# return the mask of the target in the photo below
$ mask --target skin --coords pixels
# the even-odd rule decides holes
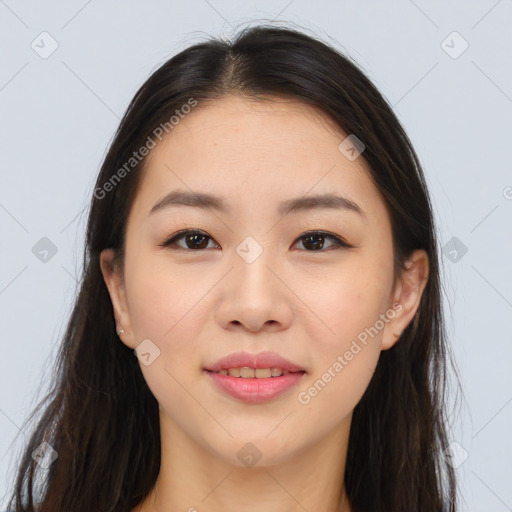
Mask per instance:
[[[101,253],[101,269],[113,303],[116,325],[125,331],[120,340],[133,350],[146,338],[159,348],[161,354],[148,367],[139,362],[146,381],[159,403],[162,450],[161,469],[155,488],[134,512],[208,511],[217,512],[228,510],[292,512],[307,510],[349,512],[343,481],[352,413],[368,385],[382,350],[389,349],[414,317],[428,278],[428,256],[422,249],[414,252],[402,277],[394,277],[391,223],[383,198],[370,179],[364,159],[348,160],[337,147],[346,135],[319,110],[299,102],[275,98],[271,103],[231,96],[194,108],[152,152],[127,222],[125,259],[122,266],[112,265],[113,250],[107,249]],[[204,366],[240,349],[249,352],[274,351],[308,370],[299,387],[261,405],[245,403],[221,393],[203,372]],[[298,393],[312,386],[363,331],[391,309],[395,314],[362,348],[307,405],[299,402]],[[278,215],[277,205],[286,199],[333,191],[352,199],[365,211],[365,218],[346,210],[325,208]],[[178,188],[221,195],[233,210],[229,213],[174,206],[149,215],[152,206],[170,191]],[[181,249],[160,247],[171,235],[187,227],[206,231],[205,249],[195,250],[181,238]],[[337,247],[331,239],[324,238],[324,247],[316,250],[301,234],[314,229],[333,233],[355,247]],[[248,235],[263,247],[263,254],[249,264],[235,250]],[[236,454],[248,442],[256,446],[262,457],[253,467],[246,467]]]

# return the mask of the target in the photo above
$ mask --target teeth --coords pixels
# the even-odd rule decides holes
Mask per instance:
[[[255,369],[254,372],[256,378],[267,378],[271,377],[271,369],[269,368],[261,369],[257,368],[259,369]]]
[[[252,368],[246,367],[244,367],[240,369],[240,377],[245,378],[254,378],[255,376],[255,370]]]
[[[290,373],[289,371],[278,368],[260,368],[240,367],[242,368],[237,368],[221,369],[218,373],[224,375],[228,375],[233,377],[248,378],[263,378],[278,377],[282,375],[286,375]]]

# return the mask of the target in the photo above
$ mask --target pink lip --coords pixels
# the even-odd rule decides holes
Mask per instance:
[[[262,403],[270,400],[290,389],[296,385],[305,374],[304,372],[291,373],[277,377],[264,378],[260,379],[256,378],[248,378],[234,377],[217,373],[206,371],[206,373],[215,383],[220,389],[229,395],[240,400],[251,403]]]
[[[250,403],[262,403],[270,400],[296,386],[306,372],[302,367],[285,359],[274,352],[262,352],[258,354],[252,354],[244,352],[239,352],[228,356],[205,368],[205,372],[222,391],[235,398]],[[259,368],[278,368],[292,372],[285,375],[260,379],[235,377],[218,373],[221,369],[238,368],[242,367]]]
[[[204,368],[209,371],[217,372],[223,369],[247,367],[254,368],[280,368],[292,372],[296,372],[305,371],[305,369],[296,364],[293,363],[273,352],[263,352],[256,354],[252,354],[245,352],[237,352],[229,355],[219,360],[215,363]]]

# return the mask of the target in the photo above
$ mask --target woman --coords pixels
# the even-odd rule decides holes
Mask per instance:
[[[215,39],[188,48],[159,67],[137,92],[121,122],[98,176],[89,215],[82,283],[59,354],[54,389],[44,403],[45,410],[21,461],[10,508],[17,511],[101,511],[140,512],[248,510],[356,512],[395,511],[435,512],[457,510],[455,472],[443,456],[448,445],[445,403],[445,365],[449,355],[442,312],[437,238],[424,175],[412,145],[386,101],[357,66],[334,49],[302,33],[268,26],[243,30],[232,43]],[[44,474],[44,486],[34,484]]]

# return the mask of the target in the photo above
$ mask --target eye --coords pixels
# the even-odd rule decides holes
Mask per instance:
[[[208,248],[208,239],[214,241],[207,233],[199,230],[188,229],[178,232],[160,246],[165,247],[195,251],[200,251]],[[353,247],[345,242],[344,240],[334,234],[322,231],[308,231],[295,240],[294,246],[299,240],[308,252],[320,252],[325,249],[325,239],[331,240],[331,247],[343,247],[348,248]],[[180,240],[184,240],[185,246],[178,244]]]
[[[188,230],[183,230],[175,234],[169,239],[160,246],[166,247],[197,251],[207,248],[207,243],[204,241],[208,239],[213,240],[205,232],[198,230],[186,229]],[[185,240],[185,247],[181,245],[177,244],[177,242],[183,239]]]
[[[322,231],[311,231],[303,234],[296,240],[302,241],[303,246],[307,248],[312,248],[312,250],[305,249],[309,252],[320,252],[325,249],[324,244],[325,239],[329,239],[334,243],[329,247],[343,247],[348,248],[353,247],[348,244],[342,239],[334,234]]]

